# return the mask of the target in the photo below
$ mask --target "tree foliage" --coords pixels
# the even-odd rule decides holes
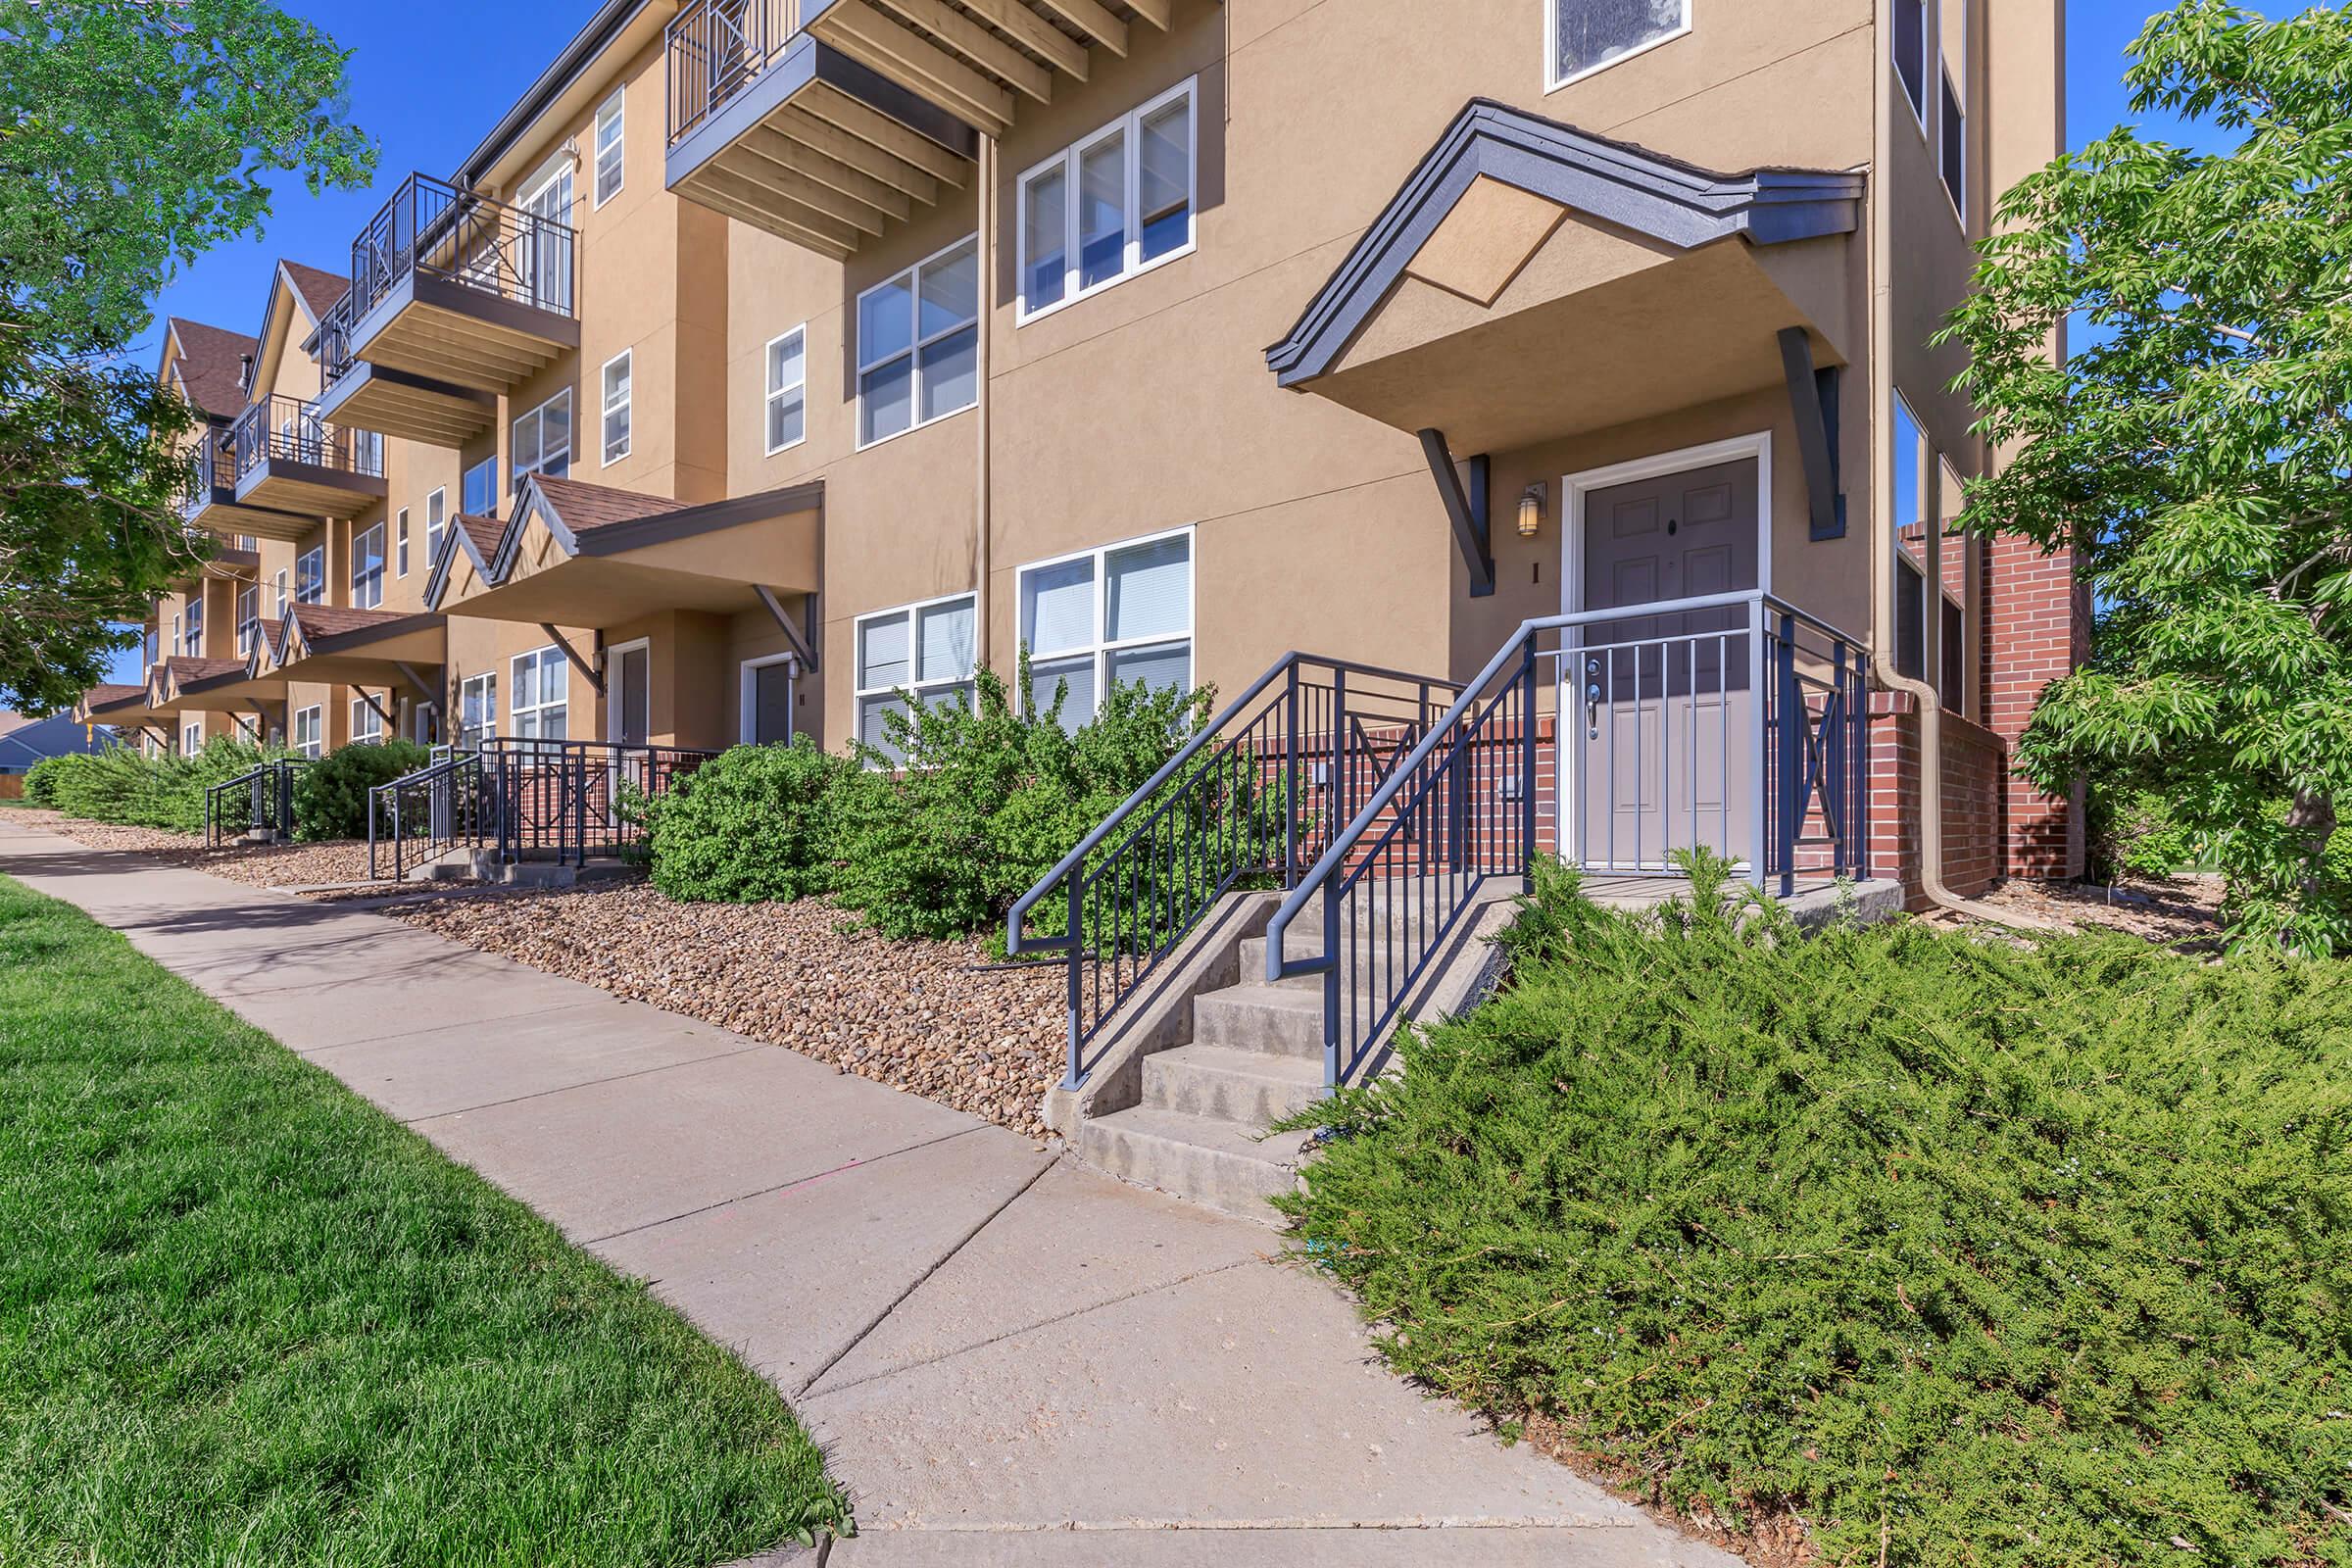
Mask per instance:
[[[2018,755],[2034,782],[2056,791],[2088,772],[2159,789],[2181,826],[2208,843],[2230,879],[2230,912],[2240,933],[2323,951],[2352,945],[2352,901],[2326,855],[2352,779],[2352,13],[2319,8],[2275,24],[2221,0],[2182,0],[2139,34],[2127,74],[2134,112],[2173,111],[2241,138],[2230,152],[2192,152],[2120,128],[2023,180],[2002,202],[1999,233],[1984,243],[1976,291],[1948,329],[1972,355],[1959,385],[1984,412],[1982,429],[2015,455],[2002,473],[1971,487],[1966,525],[2024,531],[2048,548],[2071,546],[2103,610],[2093,663],[2046,690]],[[2065,364],[2049,361],[2050,334],[2071,318],[2084,328]]]
[[[116,624],[143,617],[145,604],[204,549],[179,528],[180,446],[196,416],[125,355],[152,320],[151,301],[177,269],[219,243],[256,230],[270,213],[273,175],[296,174],[313,190],[364,185],[374,165],[372,144],[343,122],[345,53],[318,28],[259,0],[0,0],[0,704],[42,713],[65,705],[104,674],[109,653],[136,640]]]

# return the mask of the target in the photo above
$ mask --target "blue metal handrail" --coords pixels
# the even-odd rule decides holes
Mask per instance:
[[[496,828],[499,802],[487,788],[479,755],[436,746],[426,766],[369,790],[368,820],[369,880],[385,880],[379,850],[389,846],[391,880],[403,880],[411,869],[461,847],[479,848]],[[379,824],[389,831],[379,836]]]
[[[208,849],[221,849],[230,839],[245,833],[268,830],[290,836],[294,827],[294,778],[301,767],[309,765],[306,759],[272,759],[233,777],[207,788],[205,798],[205,834]],[[245,810],[238,814],[230,808],[240,791],[244,795]]]

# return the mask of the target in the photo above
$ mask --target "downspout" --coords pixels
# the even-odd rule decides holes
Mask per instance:
[[[1928,681],[1903,674],[1895,663],[1892,633],[1895,620],[1892,518],[1896,515],[1892,352],[1892,220],[1889,185],[1896,123],[1886,41],[1893,37],[1893,0],[1875,0],[1874,68],[1875,118],[1869,229],[1871,396],[1873,400],[1871,564],[1873,602],[1871,665],[1880,686],[1914,698],[1919,721],[1921,852],[1920,888],[1936,906],[1993,924],[2065,932],[2072,927],[1958,896],[1943,881],[1943,792],[1940,695]],[[1928,526],[1940,527],[1940,517],[1929,517]]]
[[[996,286],[996,138],[982,133],[978,149],[978,312],[976,349],[976,436],[974,575],[974,667],[987,668],[990,661],[990,597],[992,512],[992,480],[990,362]]]

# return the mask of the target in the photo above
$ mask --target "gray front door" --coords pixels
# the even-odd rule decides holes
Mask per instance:
[[[643,746],[650,737],[650,649],[640,646],[623,650],[616,658],[617,732],[613,738],[624,746]]]
[[[1576,787],[1563,803],[1563,848],[1588,869],[1616,875],[1668,870],[1673,853],[1701,844],[1737,862],[1746,861],[1754,845],[1754,710],[1749,671],[1748,612],[1735,609],[1640,614],[1583,627],[1580,647],[1563,655],[1560,713],[1571,760],[1566,772]],[[1586,497],[1581,563],[1583,610],[1614,610],[1752,589],[1759,585],[1759,465],[1752,457],[1594,491]]]

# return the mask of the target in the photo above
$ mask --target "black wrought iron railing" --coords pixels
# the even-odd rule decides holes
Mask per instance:
[[[557,217],[498,202],[469,189],[416,172],[408,178],[355,239],[352,249],[352,282],[337,329],[345,338],[356,322],[411,275],[454,283],[500,300],[564,316],[574,314],[576,251],[574,229]],[[345,342],[335,363],[348,367],[349,353]],[[328,368],[329,355],[320,354],[322,372]]]
[[[685,748],[588,741],[501,738],[486,742],[480,754],[487,788],[498,802],[496,846],[504,863],[539,858],[579,867],[592,858],[618,856],[645,841],[645,803],[663,794],[718,753]]]
[[[1767,595],[1750,591],[1529,621],[1504,645],[1332,839],[1292,890],[1266,930],[1267,979],[1322,977],[1326,1086],[1356,1081],[1442,951],[1494,878],[1525,879],[1532,856],[1551,852],[1595,877],[1679,875],[1690,851],[1706,850],[1730,861],[1758,887],[1788,897],[1802,884],[1868,876],[1867,659],[1855,639]],[[1285,948],[1292,927],[1319,922],[1321,951],[1303,956]]]
[[[216,500],[216,491],[232,488],[234,476],[234,444],[233,425],[207,424],[189,454],[189,467],[181,497],[182,517],[191,521]]]
[[[321,398],[338,383],[358,362],[351,348],[352,329],[356,319],[357,290],[347,292],[322,316],[309,348],[319,369]]]
[[[462,849],[481,850],[497,833],[497,798],[488,790],[479,755],[436,746],[427,766],[370,790],[368,815],[369,880],[404,880],[412,872]]]
[[[692,133],[763,73],[800,29],[800,0],[693,0],[670,21],[665,30],[668,143],[673,145]]]
[[[288,462],[369,477],[383,477],[382,443],[366,433],[330,423],[318,416],[316,403],[274,394],[251,406],[235,422],[231,429],[237,477],[241,481],[265,462]]]
[[[1067,1084],[1083,1083],[1102,1029],[1227,893],[1251,886],[1287,889],[1319,858],[1337,826],[1347,821],[1452,702],[1459,688],[1443,679],[1293,654],[1275,663],[1014,905],[1008,915],[1007,944],[1012,954],[1060,952],[1067,974]]]
[[[249,834],[269,831],[282,837],[292,836],[295,825],[295,783],[300,770],[310,764],[306,759],[271,760],[221,783],[208,787],[205,798],[205,838],[208,849],[219,849]]]

